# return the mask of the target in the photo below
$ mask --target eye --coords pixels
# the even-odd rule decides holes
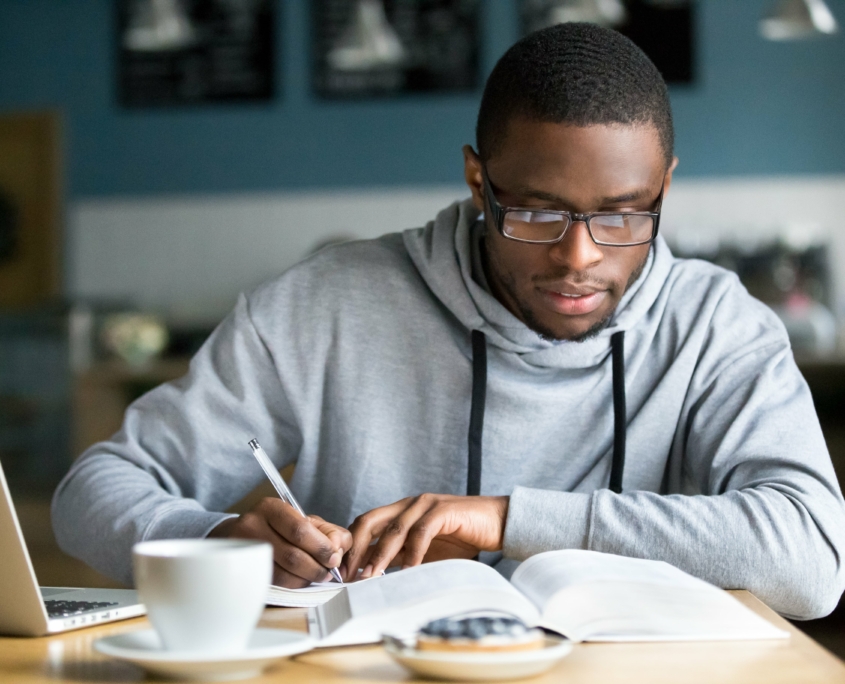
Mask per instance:
[[[558,222],[562,220],[567,220],[563,216],[555,214],[550,214],[545,212],[525,211],[512,211],[507,213],[510,220],[526,223],[545,223]]]

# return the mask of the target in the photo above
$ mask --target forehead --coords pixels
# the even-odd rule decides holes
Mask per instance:
[[[497,184],[505,188],[528,187],[551,191],[562,186],[567,188],[569,193],[590,193],[619,194],[633,189],[652,186],[659,182],[666,170],[665,158],[657,129],[651,124],[626,125],[622,124],[581,126],[562,123],[544,122],[515,117],[509,122],[506,134],[486,164],[488,171]]]

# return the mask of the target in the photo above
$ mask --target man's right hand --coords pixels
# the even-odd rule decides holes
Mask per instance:
[[[287,503],[277,498],[264,498],[250,511],[236,518],[227,519],[212,530],[207,537],[224,537],[262,540],[270,543],[274,551],[274,570],[273,581],[275,585],[291,588],[299,588],[307,586],[312,582],[330,581],[331,575],[326,570],[340,566],[344,554],[352,547],[352,536],[347,529],[327,522],[315,515],[303,517]]]

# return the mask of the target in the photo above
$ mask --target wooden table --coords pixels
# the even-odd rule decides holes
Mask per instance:
[[[554,669],[542,677],[525,680],[539,684],[555,682],[603,684],[647,682],[651,684],[707,682],[754,684],[845,682],[845,664],[773,612],[747,592],[735,592],[737,598],[762,616],[791,633],[791,639],[776,641],[641,644],[580,644]],[[106,658],[93,651],[93,641],[103,636],[147,626],[146,618],[132,620],[38,639],[0,638],[0,681],[28,684],[62,681],[107,683],[143,681],[146,674],[137,666]],[[313,651],[279,663],[252,682],[270,682],[330,684],[343,682],[361,684],[411,680],[411,676],[387,656],[378,645]],[[267,609],[261,626],[305,630],[305,613],[301,609]]]

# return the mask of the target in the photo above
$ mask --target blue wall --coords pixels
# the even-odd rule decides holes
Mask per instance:
[[[115,103],[112,3],[108,0],[0,0],[0,110],[60,108],[64,115],[68,191],[71,197],[137,194],[286,189],[308,187],[381,186],[462,182],[460,145],[471,142],[479,93],[460,96],[429,96],[350,103],[322,102],[311,97],[308,79],[308,9],[306,0],[280,1],[280,98],[269,105],[232,105],[171,110],[120,110]],[[757,21],[769,0],[700,0],[698,30],[699,80],[695,86],[673,88],[680,176],[693,176],[845,172],[845,37],[781,45],[764,41],[757,34]],[[518,35],[515,0],[484,0],[484,72]],[[827,0],[841,23],[845,23],[845,0]]]

